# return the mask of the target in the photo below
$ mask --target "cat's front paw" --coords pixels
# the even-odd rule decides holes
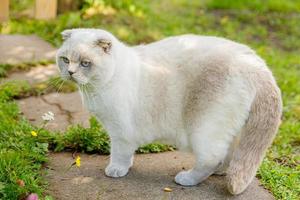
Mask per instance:
[[[175,177],[175,182],[178,184],[185,186],[193,186],[199,183],[199,181],[195,179],[195,178],[191,172],[192,171],[182,171],[178,173]]]
[[[129,169],[125,167],[117,165],[111,164],[107,166],[105,170],[105,174],[110,177],[116,177],[114,178],[121,177],[125,176],[128,172]]]

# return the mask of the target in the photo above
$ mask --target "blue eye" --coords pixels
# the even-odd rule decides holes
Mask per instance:
[[[61,57],[64,63],[69,64],[69,59],[65,57]]]
[[[91,64],[91,62],[87,61],[81,61],[80,65],[83,67],[89,67]]]

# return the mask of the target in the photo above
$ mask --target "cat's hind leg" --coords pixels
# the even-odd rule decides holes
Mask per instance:
[[[218,170],[225,162],[228,155],[231,151],[231,146],[235,138],[242,128],[248,115],[248,111],[243,107],[236,106],[233,108],[228,105],[220,105],[218,106],[226,106],[226,110],[215,106],[210,112],[202,113],[201,120],[197,121],[196,127],[192,129],[190,137],[189,137],[191,146],[196,159],[196,163],[194,167],[187,171],[183,171],[178,173],[175,178],[175,182],[181,185],[188,186],[196,185]]]
[[[223,162],[222,163],[216,170],[213,174],[216,175],[223,176],[227,174],[227,169],[229,168],[229,164],[233,156],[234,149],[238,147],[237,146],[239,142],[241,134],[242,133],[238,133],[234,138],[227,153],[227,155]]]
[[[182,171],[177,174],[175,178],[175,182],[181,185],[188,186],[192,186],[197,184],[203,181],[217,170],[223,163],[227,155],[230,143],[231,138],[229,138],[224,141],[221,139],[217,139],[210,136],[217,134],[209,131],[204,132],[206,133],[196,133],[192,136],[193,144],[193,151],[195,155],[196,159],[196,163],[194,167],[187,171]],[[222,131],[221,129],[217,131]]]

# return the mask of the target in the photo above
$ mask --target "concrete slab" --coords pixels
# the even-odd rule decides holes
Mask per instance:
[[[59,74],[57,66],[54,64],[50,64],[46,66],[36,66],[32,68],[28,71],[23,71],[10,73],[8,77],[1,80],[1,82],[5,82],[15,80],[25,80],[29,82],[31,84],[42,82],[47,80],[51,77],[57,76]]]
[[[130,200],[134,199],[143,200],[160,200],[164,199],[181,200],[258,200],[274,200],[273,196],[266,190],[259,186],[259,182],[256,178],[242,195],[232,196],[227,192],[223,176],[212,176],[202,183],[193,187],[183,187],[176,184],[173,181],[175,174],[183,169],[188,169],[192,166],[194,161],[192,156],[188,153],[170,152],[165,152],[167,153],[136,155],[134,165],[127,176],[117,179],[104,176],[104,170],[109,161],[109,156],[81,154],[81,168],[73,167],[69,170],[66,169],[74,162],[71,153],[63,153],[51,154],[48,169],[48,174],[46,178],[50,184],[47,192],[56,199],[65,200],[82,200],[115,199]],[[172,192],[165,192],[162,190],[166,187],[172,188]]]
[[[56,51],[56,49],[51,45],[40,38],[34,35],[0,35],[0,63],[5,64],[12,64],[28,62],[34,62],[44,60],[54,60]]]
[[[55,120],[49,122],[46,126],[47,129],[57,131],[64,131],[72,124],[80,124],[85,127],[89,127],[89,120],[90,116],[88,112],[84,109],[81,102],[81,98],[78,92],[74,92],[72,93],[52,93],[47,95],[36,97],[31,97],[19,100],[17,102],[19,105],[20,109],[25,117],[31,121],[35,125],[41,125],[42,121],[41,117],[45,112],[52,111],[55,115]]]

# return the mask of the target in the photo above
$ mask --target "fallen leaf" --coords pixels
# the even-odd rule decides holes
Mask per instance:
[[[166,192],[172,192],[172,189],[167,187],[165,187],[164,190]]]

